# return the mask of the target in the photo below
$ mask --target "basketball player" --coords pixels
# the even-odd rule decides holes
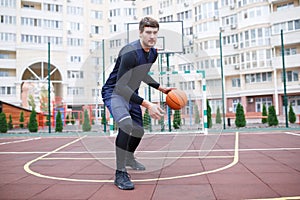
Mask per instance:
[[[151,67],[156,60],[158,55],[157,50],[153,48],[157,41],[157,37],[159,29],[159,23],[154,19],[150,17],[144,17],[139,24],[139,39],[123,47],[120,51],[114,67],[102,89],[102,95],[103,101],[109,110],[117,124],[118,128],[118,134],[115,142],[116,148],[116,170],[114,183],[119,189],[126,190],[134,189],[134,185],[131,181],[126,169],[126,167],[130,167],[134,170],[145,170],[145,166],[136,160],[134,156],[134,153],[140,142],[144,134],[141,106],[145,107],[149,112],[150,116],[155,119],[160,119],[163,115],[164,111],[157,105],[146,100],[139,96],[138,90],[142,81],[154,88],[166,94],[174,88],[167,88],[163,87],[151,77],[148,73]]]

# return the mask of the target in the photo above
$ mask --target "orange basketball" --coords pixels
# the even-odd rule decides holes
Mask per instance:
[[[166,102],[169,107],[174,110],[179,110],[184,107],[187,103],[187,97],[184,91],[183,91],[179,89],[174,89],[169,92],[166,97]]]

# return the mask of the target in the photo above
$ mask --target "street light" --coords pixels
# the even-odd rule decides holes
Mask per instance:
[[[220,59],[221,73],[222,89],[222,104],[223,120],[223,129],[226,129],[225,122],[226,118],[225,120],[225,104],[224,89],[224,77],[223,70],[222,51],[222,32],[220,31],[219,35],[220,51]]]

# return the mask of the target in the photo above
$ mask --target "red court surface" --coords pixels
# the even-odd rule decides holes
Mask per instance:
[[[262,128],[262,132],[237,132],[205,135],[201,134],[146,134],[138,149],[137,156],[138,160],[146,165],[146,171],[138,172],[128,169],[135,184],[135,190],[129,191],[121,191],[113,184],[114,174],[114,137],[89,135],[76,135],[34,136],[30,135],[6,137],[0,137],[0,199],[9,200],[13,199],[62,200],[116,200],[216,200],[267,199],[300,199],[300,131],[292,130],[271,131],[265,132]]]

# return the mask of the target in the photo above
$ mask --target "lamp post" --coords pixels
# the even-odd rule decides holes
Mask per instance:
[[[102,71],[103,86],[105,83],[105,59],[104,55],[105,57],[104,50],[105,49],[104,42],[104,38],[102,41],[102,58],[103,72]],[[103,112],[103,119],[104,117],[103,123],[103,127],[104,125],[103,130],[105,134],[106,132],[106,108],[104,104],[103,107],[104,105]]]
[[[225,104],[224,89],[224,77],[223,70],[222,51],[222,32],[220,31],[219,35],[220,51],[220,59],[221,73],[222,89],[222,104],[223,120],[223,129],[226,129],[225,120],[226,120],[225,117]]]
[[[50,42],[48,42],[48,127],[49,125],[48,130],[48,132],[51,133],[51,106],[50,102],[51,98],[51,93],[50,88],[51,90],[50,83]]]
[[[288,105],[288,101],[286,91],[286,74],[285,65],[284,48],[283,35],[283,31],[281,28],[281,48],[282,58],[283,72],[283,76],[284,92],[284,99],[283,99],[285,110],[285,120],[286,128],[288,128],[288,111],[287,107]]]

